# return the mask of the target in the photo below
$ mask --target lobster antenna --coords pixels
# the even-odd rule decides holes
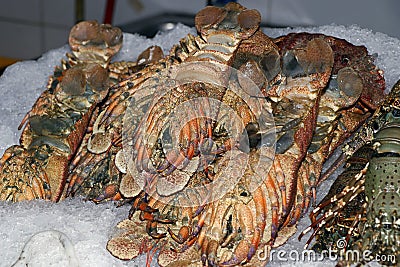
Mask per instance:
[[[321,175],[317,183],[317,187],[318,186],[330,176],[345,162],[347,158],[345,153],[342,153],[328,169],[323,173]]]

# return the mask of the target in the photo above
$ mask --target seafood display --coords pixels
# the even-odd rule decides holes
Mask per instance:
[[[258,11],[248,9],[236,3],[230,3],[223,7],[207,7],[196,14],[195,21],[198,36],[187,35],[165,55],[159,47],[153,46],[144,51],[135,62],[111,62],[122,45],[122,32],[117,28],[92,22],[81,22],[72,28],[69,40],[72,52],[53,73],[48,86],[21,123],[23,130],[19,145],[8,148],[0,160],[0,200],[17,201],[40,199],[59,201],[67,197],[79,196],[97,203],[115,199],[119,205],[132,205],[127,218],[120,223],[106,246],[111,254],[123,260],[130,260],[143,253],[156,256],[159,266],[233,266],[240,265],[259,266],[267,260],[255,256],[260,249],[278,247],[296,232],[296,224],[315,201],[323,165],[337,147],[355,132],[369,117],[388,103],[383,92],[385,85],[382,73],[374,64],[374,59],[363,46],[355,46],[344,40],[320,34],[298,33],[272,39],[259,28],[261,17]],[[376,139],[386,147],[395,147],[390,138]],[[359,140],[356,148],[348,148],[346,155],[355,153],[362,144]],[[327,221],[314,218],[313,228]],[[387,133],[394,134],[394,124],[390,124]],[[361,188],[361,176],[357,175],[357,189]]]
[[[380,105],[371,118],[351,140],[344,145],[343,152],[347,161],[346,169],[337,179],[328,194],[310,214],[312,225],[303,232],[304,233],[312,229],[315,230],[307,244],[316,236],[317,242],[314,247],[319,250],[328,249],[327,244],[337,251],[341,249],[343,257],[345,250],[353,250],[358,251],[359,255],[363,255],[368,251],[367,257],[363,257],[348,259],[342,259],[343,263],[354,261],[364,263],[377,259],[383,265],[398,266],[400,258],[399,249],[399,233],[398,229],[399,223],[398,215],[400,206],[399,201],[399,176],[400,114],[400,81],[392,89],[386,100]],[[344,246],[338,247],[338,242],[342,238]]]

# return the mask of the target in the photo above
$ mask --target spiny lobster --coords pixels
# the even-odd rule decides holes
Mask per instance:
[[[400,80],[392,89],[385,101],[381,104],[370,119],[351,140],[344,145],[343,152],[343,157],[347,158],[346,169],[337,179],[328,194],[310,214],[312,224],[302,232],[300,238],[307,232],[313,229],[315,231],[307,242],[308,246],[313,238],[317,235],[317,243],[313,246],[318,250],[326,250],[330,245],[332,250],[354,250],[359,252],[357,259],[348,259],[344,258],[340,264],[345,264],[352,261],[363,263],[376,260],[383,265],[398,266],[400,259],[399,249],[400,245],[400,220],[399,216],[400,212]],[[342,239],[345,241],[339,248],[337,242]]]

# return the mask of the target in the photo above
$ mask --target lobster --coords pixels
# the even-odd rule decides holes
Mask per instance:
[[[397,266],[400,259],[399,242],[400,184],[400,80],[394,86],[385,100],[377,109],[373,115],[362,127],[353,138],[343,146],[343,155],[347,160],[344,172],[340,174],[327,195],[310,214],[312,224],[300,234],[299,238],[309,231],[315,230],[305,245],[308,246],[316,235],[318,241],[313,247],[318,250],[327,249],[325,244],[328,239],[332,249],[354,250],[360,252],[358,255],[364,255],[367,251],[367,256],[356,259],[343,258],[340,264],[353,261],[365,263],[373,260],[377,260],[384,265]],[[339,240],[343,240],[338,247]]]
[[[315,191],[322,164],[331,154],[334,149],[370,115],[382,99],[383,78],[365,47],[352,45],[346,41],[332,37],[304,33],[285,36],[272,40],[259,29],[260,13],[231,2],[224,7],[207,7],[196,15],[195,22],[199,36],[188,35],[172,48],[165,58],[157,47],[150,47],[137,62],[124,64],[104,62],[104,56],[97,56],[95,47],[85,50],[86,36],[93,37],[89,32],[72,30],[71,49],[84,61],[70,59],[62,75],[50,79],[53,86],[45,92],[40,104],[36,104],[27,117],[27,125],[22,138],[28,142],[27,154],[17,158],[13,149],[8,150],[0,162],[5,176],[6,199],[17,201],[25,199],[10,192],[18,177],[8,180],[15,166],[20,170],[29,170],[28,163],[19,160],[23,158],[36,160],[34,165],[45,166],[36,173],[48,175],[56,164],[47,162],[48,155],[55,155],[53,147],[59,146],[67,152],[56,161],[63,165],[54,177],[60,178],[49,188],[59,188],[54,201],[67,197],[81,195],[96,202],[123,199],[121,204],[132,203],[129,217],[117,226],[122,230],[108,242],[107,249],[115,256],[122,259],[131,259],[142,253],[159,249],[158,262],[161,266],[202,262],[204,266],[232,266],[240,264],[261,265],[261,260],[254,256],[260,246],[279,246],[295,232],[295,225],[315,197]],[[86,69],[87,61],[94,59],[101,60],[102,71],[90,69],[85,74],[104,78],[109,86],[91,103],[93,92],[85,92],[89,105],[82,112],[84,123],[57,128],[49,135],[47,130],[33,133],[29,130],[44,122],[50,124],[64,116],[73,119],[68,112],[62,113],[43,103],[43,99],[67,109],[72,105],[80,105],[86,101],[74,93],[51,100],[53,90],[66,89],[67,93],[80,84],[80,68]],[[52,150],[44,155],[37,146],[29,145],[30,139],[36,143],[46,141]],[[36,119],[40,112],[56,113],[50,120]],[[74,137],[74,146],[68,146],[63,135]],[[73,71],[67,69],[76,63],[80,67]],[[17,181],[31,181],[29,175]],[[31,198],[48,198],[42,194]],[[94,41],[102,40],[94,33]],[[59,86],[57,80],[65,81]],[[107,54],[109,43],[104,48]],[[272,112],[274,120],[269,117]]]
[[[62,197],[68,172],[68,167],[79,146],[95,108],[106,96],[111,82],[108,73],[107,67],[113,55],[118,52],[122,44],[122,34],[121,30],[110,25],[100,25],[94,21],[86,21],[74,26],[71,30],[69,42],[73,54],[67,54],[68,60],[63,60],[61,66],[56,67],[47,87],[21,122],[19,129],[23,128],[20,143],[7,149],[0,161],[0,174],[1,178],[0,195],[0,200],[20,201],[38,198],[59,201]]]

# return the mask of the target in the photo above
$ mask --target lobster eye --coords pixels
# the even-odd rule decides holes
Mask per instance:
[[[400,117],[400,110],[398,109],[394,109],[392,112],[393,117]]]
[[[374,121],[372,125],[372,127],[375,133],[376,132],[378,131],[380,127],[378,122],[376,121]]]
[[[344,66],[345,65],[349,64],[350,60],[348,56],[347,55],[343,55],[341,58],[341,62]]]

